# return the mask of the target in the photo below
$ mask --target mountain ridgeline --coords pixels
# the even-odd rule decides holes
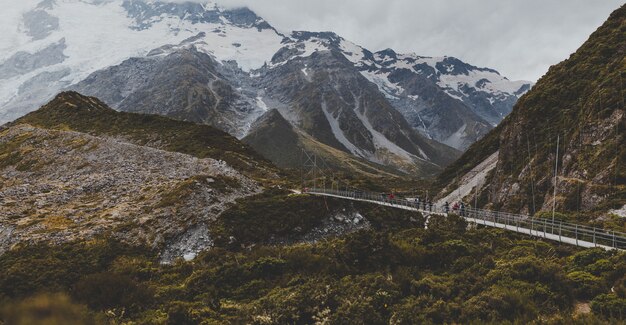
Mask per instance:
[[[284,34],[247,8],[223,8],[209,1],[204,4],[160,1],[112,0],[90,2],[74,1],[60,2],[42,1],[21,17],[23,28],[6,32],[20,40],[19,44],[0,48],[0,58],[6,58],[0,65],[0,123],[14,120],[47,102],[60,91],[71,90],[97,98],[118,111],[164,115],[171,118],[214,126],[240,139],[249,134],[255,121],[272,109],[277,109],[294,128],[320,143],[372,164],[421,177],[432,176],[453,160],[472,143],[483,136],[506,116],[517,99],[533,85],[529,82],[508,80],[493,69],[476,67],[452,57],[425,57],[414,54],[401,54],[389,49],[374,53],[333,33],[300,31]],[[84,23],[66,24],[62,11]],[[280,166],[285,162],[267,156]]]
[[[490,203],[495,207],[512,211],[533,212],[552,209],[555,183],[555,167],[558,173],[556,188],[556,209],[560,211],[581,211],[596,210],[605,211],[622,207],[626,202],[626,141],[624,132],[626,125],[625,91],[626,67],[626,6],[622,6],[609,17],[570,58],[550,68],[531,90],[518,101],[511,114],[499,125],[481,140],[471,146],[461,158],[447,168],[437,179],[438,186],[444,189],[442,195],[454,192],[459,185],[465,192],[459,190],[462,196],[470,195],[473,201],[478,186],[478,199],[482,205]],[[493,155],[497,156],[497,164],[480,164]],[[488,174],[484,179],[474,176],[483,173]]]
[[[26,124],[36,127],[55,130],[79,132],[102,137],[118,137],[137,145],[186,154],[201,158],[210,158],[224,160],[230,165],[241,171],[261,178],[265,175],[272,175],[277,171],[272,163],[265,159],[251,148],[225,132],[210,126],[174,120],[169,118],[155,115],[118,112],[112,109],[95,97],[88,97],[72,91],[67,91],[59,94],[50,102],[39,109],[13,122],[6,124],[5,128],[15,125]]]

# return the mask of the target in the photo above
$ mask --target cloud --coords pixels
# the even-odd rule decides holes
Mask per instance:
[[[281,31],[288,32],[293,30],[332,31],[373,51],[389,48],[402,52],[414,52],[420,55],[437,56],[447,55],[457,57],[471,64],[494,68],[511,79],[536,80],[547,71],[548,67],[565,59],[581,45],[595,29],[603,23],[611,12],[622,4],[622,0],[589,1],[585,0],[535,0],[513,1],[490,0],[260,0],[216,0],[220,5],[226,7],[248,7]]]

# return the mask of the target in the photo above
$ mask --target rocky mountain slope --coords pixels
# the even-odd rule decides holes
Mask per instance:
[[[339,52],[330,49],[329,51],[317,51],[307,57],[300,57],[284,62],[277,62],[275,68],[260,73],[261,85],[265,92],[265,100],[275,106],[294,125],[320,142],[358,157],[380,164],[393,166],[404,171],[417,171],[423,175],[422,168],[425,164],[443,166],[455,159],[458,153],[453,149],[426,138],[411,128],[402,115],[392,107],[376,87],[357,71],[353,70],[353,65]]]
[[[511,82],[493,69],[476,67],[463,62],[453,57],[424,57],[413,54],[399,54],[390,49],[373,53],[333,33],[294,32],[292,36],[295,40],[282,48],[272,60],[272,64],[281,65],[290,55],[305,56],[318,50],[333,50],[340,53],[353,64],[356,69],[371,82],[377,85],[379,90],[394,108],[403,114],[413,127],[432,139],[440,141],[458,149],[464,149],[500,122],[510,111],[517,98],[530,89],[532,83],[521,81]]]
[[[122,64],[98,71],[71,88],[79,92],[94,96],[121,111],[163,115],[170,117],[214,126],[231,134],[240,137],[247,133],[252,122],[266,111],[257,106],[255,91],[245,91],[231,80],[238,80],[234,75],[227,79],[223,74],[229,73],[227,64],[220,64],[207,54],[193,47],[181,49],[166,55],[150,55],[144,58],[134,58],[126,60]]]
[[[168,247],[191,231],[196,239],[192,246],[198,250],[210,245],[207,227],[237,199],[258,193],[263,189],[257,180],[276,177],[270,164],[233,137],[211,127],[176,121],[161,117],[117,112],[107,107],[97,99],[70,92],[58,95],[54,100],[37,111],[2,127],[0,131],[0,198],[3,203],[0,207],[1,251],[19,243],[65,242],[109,234],[125,242],[156,247]],[[180,256],[188,251],[166,252],[173,256]]]
[[[270,160],[280,167],[290,169],[300,169],[306,158],[304,151],[309,155],[315,155],[319,160],[319,166],[324,169],[329,169],[342,172],[360,181],[375,181],[379,183],[391,183],[407,176],[406,174],[387,166],[373,163],[365,159],[356,157],[350,154],[320,142],[306,133],[291,125],[278,110],[272,109],[253,124],[250,133],[241,140],[252,147],[262,155]],[[433,164],[424,164],[422,173],[429,174],[436,173],[439,167]]]
[[[449,150],[419,137],[411,128],[425,137],[461,149],[483,135],[506,114],[517,97],[528,89],[530,83],[509,81],[491,69],[476,68],[453,58],[428,58],[385,51],[374,54],[332,33],[295,32],[288,35],[282,34],[248,9],[223,9],[211,1],[204,4],[130,0],[121,1],[70,1],[60,2],[27,0],[20,4],[12,21],[19,29],[7,25],[7,37],[0,40],[0,121],[8,121],[20,116],[49,99],[61,89],[73,89],[100,98],[117,110],[160,114],[181,119],[215,126],[240,138],[247,134],[253,121],[270,108],[278,108],[291,123],[323,143],[377,163],[391,164],[402,169],[418,159],[444,166],[452,158]],[[304,86],[309,80],[316,85],[324,84],[327,90],[344,87],[346,81],[357,80],[367,93],[366,101],[357,106],[356,93],[335,94],[333,103],[319,96],[303,97]],[[297,84],[282,83],[282,89],[273,88],[271,94],[264,89],[278,81],[301,79]],[[311,117],[311,110],[300,106],[303,100],[311,101],[317,112]],[[319,130],[311,131],[313,124],[305,125],[293,122],[315,119]],[[328,106],[330,114],[322,114],[322,103]]]
[[[626,203],[626,168],[624,164],[626,156],[624,130],[626,126],[624,80],[626,76],[626,6],[622,6],[609,17],[570,58],[552,67],[544,77],[540,79],[530,92],[521,98],[510,115],[483,139],[473,145],[462,157],[439,176],[437,182],[443,189],[442,196],[449,194],[448,199],[458,199],[459,195],[473,197],[477,186],[479,203],[484,206],[488,202],[496,207],[512,211],[533,212],[552,209],[555,182],[554,169],[558,167],[556,199],[556,209],[560,211],[582,211],[597,210],[604,211],[620,208]]]

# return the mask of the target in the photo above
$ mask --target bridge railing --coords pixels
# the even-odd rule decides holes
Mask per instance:
[[[517,214],[467,207],[460,209],[445,211],[445,207],[423,202],[415,202],[400,198],[391,198],[386,194],[347,190],[340,190],[316,188],[305,191],[313,194],[326,194],[359,200],[374,201],[381,204],[412,209],[437,214],[455,213],[478,224],[506,229],[538,237],[542,237],[587,247],[599,246],[607,248],[626,249],[626,233],[556,220],[541,218],[534,218],[528,215]]]

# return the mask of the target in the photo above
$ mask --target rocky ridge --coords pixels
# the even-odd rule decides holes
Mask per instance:
[[[3,126],[0,132],[0,201],[0,234],[1,252],[16,245],[26,245],[41,242],[57,243],[88,239],[97,236],[108,235],[133,245],[147,245],[156,249],[167,247],[168,257],[185,255],[187,251],[174,248],[176,241],[186,233],[211,223],[237,199],[259,193],[263,188],[254,180],[234,169],[224,161],[207,157],[201,158],[188,154],[131,143],[123,137],[90,135],[82,132],[36,127],[22,121]],[[57,101],[63,100],[65,110],[81,110],[88,114],[95,114],[83,104],[91,99],[80,97],[84,102],[76,101],[76,94],[61,94]],[[211,244],[204,235],[198,237],[204,237],[191,246],[195,252]]]

